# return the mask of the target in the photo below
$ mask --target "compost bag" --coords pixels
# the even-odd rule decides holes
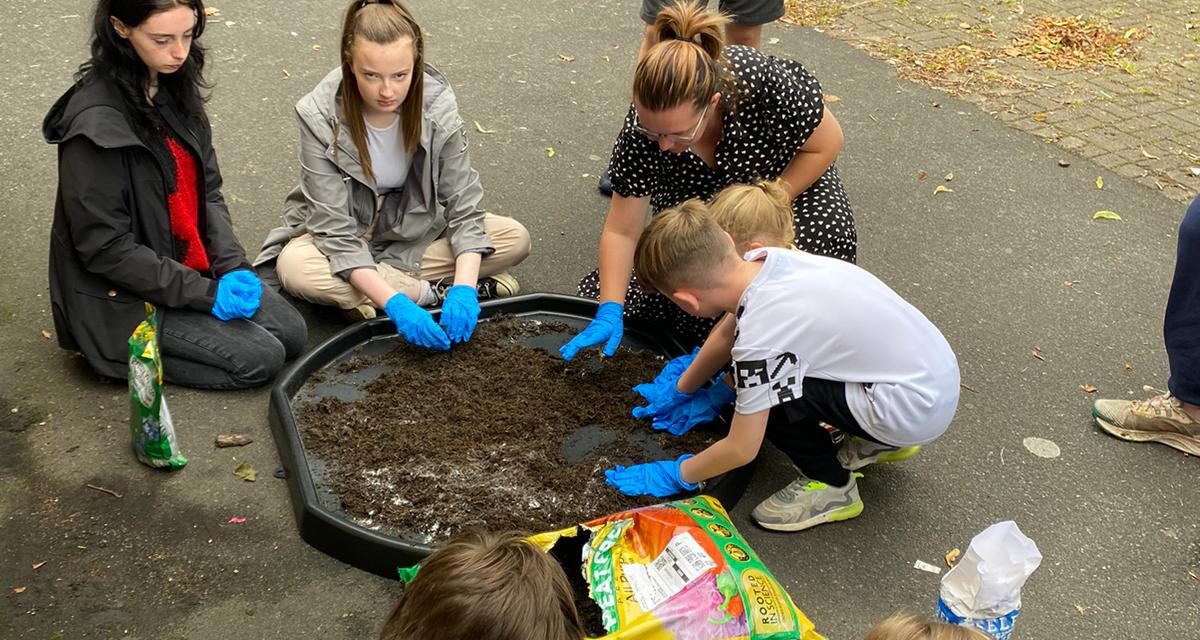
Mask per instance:
[[[701,496],[613,514],[564,530],[533,535],[528,539],[559,560],[567,572],[581,572],[589,597],[600,609],[607,640],[824,640],[732,524],[722,505],[711,497]],[[402,579],[409,582],[416,574],[415,568],[399,570]],[[564,563],[561,557],[566,550],[575,557]]]
[[[186,465],[187,461],[180,451],[166,400],[162,393],[162,362],[157,337],[157,315],[154,307],[146,303],[146,319],[136,327],[129,340],[128,382],[131,402],[130,431],[134,451],[139,461],[149,466],[159,468],[179,469]]]

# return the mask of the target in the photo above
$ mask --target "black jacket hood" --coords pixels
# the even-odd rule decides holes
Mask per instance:
[[[57,100],[44,118],[42,129],[45,140],[51,144],[59,144],[77,136],[85,136],[101,148],[117,148],[144,145],[134,132],[124,114],[125,106],[122,97],[111,83],[102,81],[93,74],[87,74]]]

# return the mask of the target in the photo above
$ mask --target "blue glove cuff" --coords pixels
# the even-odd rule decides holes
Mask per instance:
[[[674,469],[675,473],[675,479],[679,486],[689,491],[697,490],[701,483],[688,483],[683,480],[681,474],[681,464],[686,460],[694,457],[694,454],[683,454],[676,460]]]
[[[602,316],[610,316],[615,315],[619,318],[623,315],[623,304],[613,301],[609,301],[600,304],[597,311],[596,316],[598,318]]]

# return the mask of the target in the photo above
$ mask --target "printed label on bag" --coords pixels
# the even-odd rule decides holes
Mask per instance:
[[[664,550],[651,563],[643,565],[628,565],[624,568],[636,601],[643,611],[650,611],[681,591],[692,582],[717,566],[690,533],[685,532],[677,535],[668,542]]]

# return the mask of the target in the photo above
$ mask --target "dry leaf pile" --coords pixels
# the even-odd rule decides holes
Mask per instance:
[[[1098,19],[1086,19],[1080,16],[1067,16],[1042,15],[1034,18],[1032,24],[1017,35],[1005,52],[1012,57],[1024,57],[1044,66],[1054,69],[1073,69],[1101,66],[1121,68],[1123,63],[1136,59],[1139,54],[1134,44],[1143,39],[1147,33],[1139,29],[1129,29],[1123,32],[1115,29],[1105,21]]]

